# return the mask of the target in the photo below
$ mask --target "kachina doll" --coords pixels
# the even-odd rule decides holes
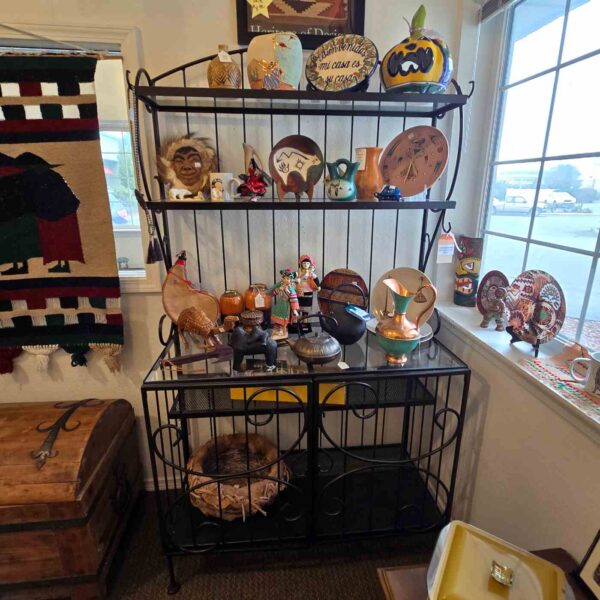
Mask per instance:
[[[273,298],[271,313],[271,321],[274,327],[272,338],[275,340],[282,340],[288,337],[287,326],[299,316],[299,304],[295,286],[297,277],[297,273],[289,269],[285,269],[280,271],[281,278],[280,282],[270,288],[268,292]]]
[[[313,293],[320,291],[320,282],[316,273],[314,261],[310,255],[303,255],[299,258],[297,291],[299,298],[299,303],[301,311],[307,314],[311,311],[313,303]]]

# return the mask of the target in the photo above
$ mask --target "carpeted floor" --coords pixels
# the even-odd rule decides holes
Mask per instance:
[[[182,586],[180,592],[172,598],[183,600],[385,600],[375,571],[378,567],[423,562],[428,560],[434,541],[431,536],[410,540],[394,538],[356,542],[319,545],[309,549],[186,556],[175,559],[177,577]],[[109,581],[110,600],[125,599],[150,600],[171,598],[166,591],[168,579],[166,561],[162,555],[157,531],[153,498],[146,494],[139,504],[134,520],[117,555],[114,568]]]

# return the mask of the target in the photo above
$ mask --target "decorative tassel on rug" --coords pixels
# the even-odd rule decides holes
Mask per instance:
[[[71,367],[83,366],[87,366],[87,360],[85,355],[90,349],[89,344],[80,344],[78,345],[62,345],[60,346],[63,350],[71,355]]]
[[[90,345],[90,349],[101,354],[110,371],[115,372],[121,370],[121,364],[119,356],[123,346],[117,344],[101,343],[94,343]]]
[[[18,357],[22,352],[22,348],[18,347],[7,347],[3,348],[0,348],[0,374],[8,374],[13,372],[14,363],[13,362],[14,358]]]
[[[50,361],[50,354],[59,349],[59,345],[38,345],[34,346],[24,346],[23,350],[28,353],[34,355],[36,359],[36,368],[38,372],[45,372],[48,370]]]

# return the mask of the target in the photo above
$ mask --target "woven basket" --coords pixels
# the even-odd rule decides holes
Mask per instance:
[[[270,480],[257,478],[262,475],[289,481],[289,471],[283,461],[279,460],[277,449],[266,437],[256,434],[232,434],[217,437],[218,459],[215,450],[215,440],[211,439],[196,451],[188,462],[187,469],[199,473],[208,473],[234,477],[218,484],[214,477],[202,475],[188,475],[191,503],[205,515],[230,521],[260,512],[266,516],[265,508],[272,503],[280,492],[285,488],[285,484]],[[248,471],[253,471],[252,477],[243,476]],[[269,465],[271,462],[271,466],[258,470],[261,465]]]

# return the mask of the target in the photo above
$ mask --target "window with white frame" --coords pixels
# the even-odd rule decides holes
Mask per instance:
[[[566,298],[567,317],[560,335],[600,351],[600,132],[600,119],[596,113],[600,93],[600,0],[522,0],[513,5],[508,15],[503,67],[501,76],[495,129],[482,231],[485,238],[483,272],[499,268],[510,280],[524,270],[541,269],[553,275],[562,286]]]
[[[124,83],[122,61],[118,58],[98,61],[96,71],[95,82],[100,130],[100,138],[102,157],[110,204],[112,224],[115,237],[118,267],[121,276],[145,276],[145,269],[140,224],[140,215],[134,192],[136,186],[135,181],[132,151],[132,143],[128,117],[126,93]]]

